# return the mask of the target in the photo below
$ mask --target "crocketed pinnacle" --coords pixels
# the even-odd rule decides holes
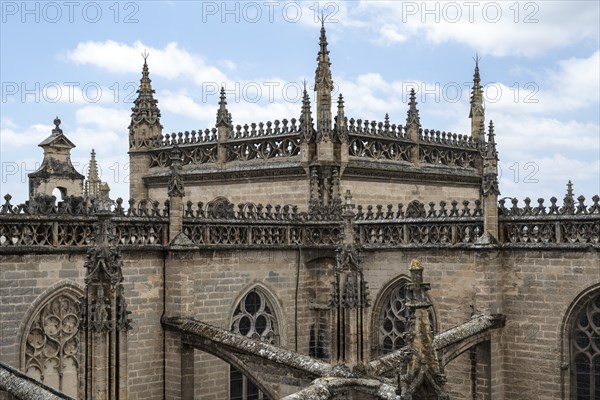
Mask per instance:
[[[320,33],[319,50],[317,58],[317,66],[315,74],[315,85],[314,89],[316,93],[317,121],[317,136],[319,141],[327,141],[331,139],[330,136],[332,117],[332,100],[333,82],[330,68],[331,64],[327,47],[327,43],[326,32],[324,26],[324,19],[323,19]]]
[[[345,116],[343,95],[340,93],[338,98],[337,107],[337,126],[342,128],[345,124],[344,123]]]
[[[411,88],[410,96],[409,101],[409,109],[407,113],[407,117],[406,124],[407,127],[413,125],[420,126],[420,121],[419,112],[417,108],[416,95],[414,88]]]
[[[91,154],[88,171],[87,179],[85,183],[85,197],[96,198],[99,196],[100,184],[98,173],[98,168],[96,158],[96,154],[94,149],[92,149]]]
[[[486,157],[490,159],[494,159],[497,160],[498,158],[495,139],[493,120],[490,120],[488,131],[487,152]]]
[[[308,143],[313,141],[314,137],[313,133],[314,133],[313,123],[312,119],[310,99],[306,87],[306,82],[305,80],[304,85],[300,122],[303,134],[303,141]]]
[[[473,86],[471,96],[470,105],[471,103],[469,118],[473,118],[475,116],[483,116],[483,97],[481,84],[480,73],[478,63],[480,59],[477,55],[475,58],[475,68],[473,78]]]
[[[228,110],[227,107],[226,95],[224,87],[222,85],[220,93],[219,108],[217,112],[216,123],[216,127],[225,126],[231,126],[231,115]]]
[[[473,120],[472,124],[473,132],[475,132],[479,125],[478,119],[483,120],[484,116],[483,101],[483,91],[481,87],[481,78],[479,75],[479,56],[475,56],[475,71],[473,75],[473,88],[471,91],[471,107],[469,111],[469,117]]]
[[[144,121],[150,124],[158,123],[160,126],[160,111],[157,105],[158,101],[154,97],[155,90],[152,88],[147,61],[147,55],[144,55],[144,61],[142,73],[142,77],[140,81],[140,85],[137,91],[138,96],[134,101],[134,107],[132,107],[132,120],[130,128],[134,125],[136,125]]]
[[[329,56],[329,52],[327,46],[328,44],[326,36],[326,31],[324,27],[324,23],[323,20],[320,32],[319,50],[317,60],[317,68],[315,74],[315,91],[318,91],[322,89],[331,91],[333,88],[333,82],[330,68],[331,64]]]

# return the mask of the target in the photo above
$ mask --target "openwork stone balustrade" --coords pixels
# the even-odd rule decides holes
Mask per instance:
[[[289,120],[231,126],[227,127],[226,135],[220,140],[217,128],[166,134],[155,139],[154,146],[147,151],[150,156],[150,167],[168,167],[171,163],[170,152],[175,145],[182,152],[182,165],[200,165],[209,163],[260,160],[293,159],[300,160],[300,145],[305,134],[299,121],[293,118]],[[350,118],[345,118],[343,127],[336,123],[335,130],[348,144],[348,156],[355,158],[369,160],[382,160],[398,162],[410,162],[415,147],[419,144],[418,159],[422,164],[439,165],[474,169],[476,165],[475,161],[479,151],[479,144],[469,135],[460,135],[427,129],[418,129],[418,140],[413,141],[408,137],[406,129],[402,125],[390,124],[388,118],[383,122],[372,121]],[[219,147],[224,147],[224,158],[219,160]]]
[[[317,218],[309,212],[300,212],[297,206],[244,203],[235,205],[222,197],[206,204],[189,202],[184,205],[182,231],[194,245],[208,247],[275,248],[334,248],[343,242],[344,236],[344,218],[352,220],[354,240],[366,249],[426,247],[475,247],[484,233],[484,218],[481,202],[455,201],[424,204],[417,201],[404,205],[357,206],[349,213],[334,213],[324,218]],[[92,244],[99,212],[110,212],[114,240],[118,245],[133,249],[159,249],[168,244],[169,202],[162,204],[152,200],[130,201],[124,205],[120,198],[109,204],[89,202],[74,198],[55,204],[53,197],[41,198],[14,206],[10,202],[12,198],[8,194],[0,210],[0,252],[25,251],[37,248],[84,248]],[[584,197],[578,197],[577,202],[566,199],[560,207],[552,197],[547,208],[541,198],[534,208],[528,198],[521,207],[515,198],[511,207],[506,207],[506,200],[501,200],[499,206],[499,245],[507,247],[567,247],[600,246],[600,209],[598,196],[593,196],[593,204],[586,206]]]
[[[530,246],[541,246],[550,244],[566,246],[570,245],[591,244],[600,245],[600,208],[599,203],[600,197],[597,195],[592,197],[593,204],[588,207],[585,203],[586,199],[581,195],[576,200],[570,197],[566,197],[562,206],[557,205],[557,199],[552,197],[548,206],[544,205],[544,199],[537,199],[537,206],[532,206],[529,198],[525,198],[523,207],[519,207],[517,199],[512,199],[510,208],[505,206],[506,200],[502,199],[499,203],[500,238],[503,243],[517,247]]]

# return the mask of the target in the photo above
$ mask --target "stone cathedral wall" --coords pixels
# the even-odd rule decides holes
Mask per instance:
[[[25,334],[25,326],[29,320],[39,309],[40,302],[60,289],[73,288],[81,292],[83,288],[85,252],[83,250],[67,253],[62,252],[39,254],[3,254],[0,269],[0,307],[1,323],[0,360],[22,370],[22,343]],[[124,287],[129,308],[132,312],[133,328],[128,337],[128,347],[127,351],[129,380],[129,399],[163,399],[162,330],[160,320],[163,310],[163,263],[161,254],[154,252],[124,252]],[[73,388],[67,388],[66,392],[73,394]]]
[[[424,279],[432,284],[430,295],[435,310],[437,330],[442,331],[467,320],[474,310],[506,314],[506,326],[494,336],[497,340],[492,355],[494,370],[492,385],[499,398],[536,400],[568,398],[569,377],[567,348],[563,346],[566,316],[576,297],[588,288],[600,284],[600,260],[598,249],[554,250],[507,249],[387,250],[365,251],[363,264],[373,309],[381,293],[394,279],[407,274],[408,263],[413,258],[421,258],[425,267]],[[190,266],[193,273],[191,279],[194,291],[193,312],[198,319],[228,329],[235,304],[243,294],[256,285],[269,294],[276,304],[283,347],[296,350],[295,328],[298,324],[298,352],[309,354],[310,328],[315,314],[308,302],[323,290],[327,265],[332,265],[334,253],[329,251],[303,250],[299,272],[298,319],[295,318],[295,292],[299,254],[297,250],[190,250],[179,262]],[[159,252],[124,251],[124,288],[134,327],[128,341],[129,399],[163,399],[163,336],[160,320],[163,310],[163,255]],[[54,289],[68,285],[82,289],[85,253],[79,251],[67,254],[63,252],[4,254],[0,271],[2,324],[1,359],[10,365],[21,366],[21,344],[25,325],[41,300]],[[228,366],[220,360],[196,349],[196,399],[222,399],[228,396]],[[447,365],[448,389],[454,399],[471,399],[472,376],[469,356],[468,351]],[[372,330],[371,315],[365,329]],[[282,382],[280,389],[286,393],[286,382]]]

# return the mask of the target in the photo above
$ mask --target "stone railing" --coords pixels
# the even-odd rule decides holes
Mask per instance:
[[[346,122],[349,144],[349,156],[359,158],[410,162],[412,149],[418,144],[419,148],[419,159],[422,164],[439,165],[476,169],[476,159],[479,154],[478,143],[469,135],[461,135],[453,133],[440,132],[439,130],[419,129],[418,143],[409,138],[405,127],[401,125],[389,124],[387,117],[385,122],[355,120],[351,118]]]
[[[315,216],[313,212],[299,212],[297,206],[244,203],[234,205],[224,198],[218,198],[206,204],[187,202],[183,210],[182,230],[195,246],[204,247],[251,248],[335,248],[343,242],[345,219],[350,218],[354,227],[354,242],[366,249],[390,248],[469,247],[476,245],[484,233],[484,217],[480,201],[444,202],[423,204],[417,201],[396,205],[358,206],[351,212]],[[115,244],[134,249],[160,249],[168,243],[169,205],[147,200],[137,202],[132,199],[126,208],[119,198],[107,210],[94,203],[75,198],[54,206],[51,196],[44,201],[44,197],[16,206],[10,205],[10,196],[6,196],[4,204],[0,210],[0,252],[23,251],[53,248],[85,248],[93,242],[98,213],[111,213],[111,229]],[[551,199],[551,206],[545,207],[541,198],[535,208],[527,198],[521,207],[515,198],[511,207],[505,207],[505,199],[499,202],[499,246],[504,247],[526,247],[576,248],[600,245],[600,212],[599,197],[594,195],[592,205],[586,205],[582,196],[576,202],[567,198],[562,206],[557,206],[555,197]]]
[[[95,224],[98,220],[97,212],[111,213],[112,233],[116,244],[124,246],[162,246],[167,242],[169,207],[168,201],[163,207],[156,201],[144,200],[138,201],[130,200],[128,207],[123,207],[123,201],[119,198],[114,203],[107,205],[98,200],[91,201],[71,196],[57,205],[53,196],[39,196],[33,200],[14,206],[10,203],[11,195],[5,195],[5,202],[0,209],[0,249],[32,248],[55,247],[53,248],[87,246],[92,244],[95,231]]]
[[[523,207],[519,206],[517,199],[511,199],[512,206],[505,207],[505,198],[499,201],[499,229],[500,241],[507,246],[523,247],[546,246],[567,246],[596,245],[600,244],[600,207],[599,203],[600,197],[596,195],[592,198],[593,204],[587,207],[584,196],[579,196],[576,201],[571,197],[567,196],[564,200],[562,206],[557,205],[557,198],[551,197],[549,206],[544,206],[544,199],[537,199],[537,205],[532,206],[529,198],[524,199]]]
[[[374,207],[368,206],[365,212],[362,206],[358,206],[355,218],[355,229],[356,241],[366,248],[430,246],[437,246],[472,245],[479,239],[484,232],[483,227],[483,213],[480,201],[475,201],[472,206],[465,200],[459,209],[457,201],[452,201],[449,206],[444,200],[437,205],[431,201],[426,209],[425,204],[415,201],[408,204],[406,208],[400,203],[396,208],[389,204],[385,209],[380,205]]]
[[[295,157],[300,155],[301,127],[296,119],[277,121],[272,122],[246,124],[227,128],[226,140],[219,140],[217,128],[212,128],[211,130],[173,133],[165,135],[155,142],[155,147],[149,151],[151,168],[158,167],[164,168],[171,165],[171,153],[174,146],[178,147],[181,153],[182,165],[200,165],[209,163],[257,160],[268,160]],[[224,148],[224,158],[219,160],[220,148]]]
[[[244,124],[246,125],[236,125],[235,130],[230,130],[228,136],[229,140],[249,139],[265,137],[270,137],[282,135],[298,135],[302,129],[294,117],[290,120],[284,119],[280,121],[276,120],[273,122]]]
[[[334,247],[341,242],[342,227],[339,219],[330,219],[323,221],[313,221],[308,213],[298,213],[298,206],[288,205],[266,205],[250,203],[241,203],[236,206],[224,198],[218,198],[206,204],[199,202],[196,206],[191,201],[186,204],[183,223],[183,231],[193,243],[200,245],[237,246],[269,246],[295,247],[299,245],[309,247]]]
[[[350,118],[347,122],[349,156],[351,157],[381,160],[400,161],[410,161],[410,156],[413,143],[407,139],[407,135],[405,129],[400,125],[390,124],[386,119],[385,123],[358,119]]]
[[[238,161],[263,160],[286,158],[292,157],[300,155],[300,145],[301,139],[297,133],[290,133],[267,138],[265,137],[260,137],[252,139],[247,138],[228,141],[224,144],[226,151],[226,162]]]
[[[425,129],[426,130],[419,129],[419,158],[421,163],[466,168],[476,168],[475,161],[479,153],[476,141],[469,135],[458,135],[454,133],[449,133]]]
[[[189,131],[167,134],[157,139],[153,148],[148,151],[150,158],[150,167],[168,167],[171,163],[171,150],[176,145],[182,153],[182,165],[199,165],[219,162],[223,163],[235,161],[294,159],[299,162],[300,146],[303,135],[301,123],[296,119],[261,123],[254,123],[227,127],[225,137],[220,139],[217,128],[207,129],[203,131]],[[345,118],[344,130],[337,133],[341,136],[347,136],[349,157],[356,159],[410,162],[415,159],[414,150],[418,144],[418,160],[425,165],[447,166],[474,169],[479,152],[478,143],[471,136],[426,129],[419,129],[417,139],[410,140],[405,126],[388,123],[390,119],[386,117],[385,122],[381,122],[349,118]],[[339,129],[336,122],[335,130]]]
[[[346,124],[348,132],[351,135],[372,136],[380,138],[401,139],[407,139],[407,133],[402,125],[390,124],[388,120],[384,122],[371,121],[351,118],[346,120]]]

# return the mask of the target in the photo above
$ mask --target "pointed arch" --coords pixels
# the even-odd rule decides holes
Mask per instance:
[[[577,295],[569,306],[564,318],[561,331],[562,385],[562,399],[570,398],[580,400],[598,398],[600,394],[600,282],[587,288]]]
[[[79,360],[79,313],[81,298],[83,294],[81,287],[70,281],[63,281],[49,288],[36,299],[29,309],[25,320],[20,329],[20,360],[21,370],[28,375],[60,391],[73,396],[77,395]]]
[[[403,274],[396,277],[390,281],[383,287],[374,303],[371,319],[371,358],[389,353],[404,346],[404,338],[406,318],[409,316],[409,309],[405,306],[406,294],[406,285],[410,283],[410,279],[407,275]],[[434,308],[432,307],[430,313],[431,326],[436,330],[436,321]]]
[[[235,333],[276,345],[283,345],[282,334],[284,330],[282,325],[284,320],[281,313],[282,307],[277,298],[269,288],[261,282],[255,282],[240,293],[233,303],[229,318],[229,329]],[[243,371],[230,363],[229,400],[258,400],[267,399],[268,397],[260,383],[254,378],[254,374],[247,370]]]

